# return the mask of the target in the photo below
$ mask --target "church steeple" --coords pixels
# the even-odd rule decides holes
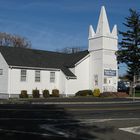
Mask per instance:
[[[108,21],[105,8],[103,5],[101,8],[101,10],[100,14],[97,28],[96,33],[98,36],[105,36],[109,34],[110,34],[110,30]]]
[[[104,5],[103,7],[102,5],[101,9],[98,23],[96,32],[94,32],[93,28],[90,24],[89,31],[89,49],[88,47],[89,55],[89,77],[90,85],[91,89],[99,88],[102,93],[105,92],[116,92],[117,90],[117,84],[118,70],[116,54],[115,52],[118,50],[118,42],[117,31],[117,27],[115,24],[112,31],[110,29]]]
[[[117,33],[117,27],[115,24],[112,31],[110,31],[109,23],[108,20],[105,8],[106,7],[102,6],[101,9],[98,23],[96,32],[94,32],[92,25],[90,25],[89,30],[89,47],[88,49],[91,53],[91,51],[104,49],[109,50],[117,50],[117,38],[118,40]]]

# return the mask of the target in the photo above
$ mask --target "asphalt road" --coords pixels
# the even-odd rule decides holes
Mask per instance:
[[[45,105],[29,104],[15,104],[5,105],[7,104],[0,105],[0,140],[23,140],[27,139],[40,140],[140,140],[140,103],[128,103],[122,104],[124,103],[116,104],[78,104],[63,104],[49,105],[43,104]]]

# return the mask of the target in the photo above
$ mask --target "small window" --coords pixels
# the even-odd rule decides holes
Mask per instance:
[[[27,71],[25,70],[21,70],[21,81],[26,81],[26,77]]]
[[[41,71],[37,70],[35,72],[35,82],[40,82],[40,72]]]
[[[104,84],[107,84],[107,78],[104,78]]]
[[[95,86],[98,86],[98,75],[94,75],[95,82]]]
[[[3,69],[0,69],[0,75],[3,75]]]
[[[55,82],[55,72],[50,72],[50,82],[53,83]]]

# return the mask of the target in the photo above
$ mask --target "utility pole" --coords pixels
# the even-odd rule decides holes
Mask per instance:
[[[135,93],[136,81],[136,76],[134,72],[133,81],[133,101],[135,101]]]

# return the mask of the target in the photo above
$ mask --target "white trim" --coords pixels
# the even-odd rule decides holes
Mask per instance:
[[[76,74],[75,77],[65,75],[65,74],[61,69],[61,71],[64,75],[67,80],[72,79],[77,79],[77,78]],[[71,71],[70,68],[69,70]]]
[[[119,40],[118,39],[118,37],[116,35],[115,37],[111,35],[106,36],[108,35],[98,35],[96,33],[94,37],[89,37],[88,40],[96,39],[104,37],[106,38]]]
[[[9,66],[5,58],[2,54],[1,51],[0,53],[4,60],[7,65],[8,66]]]
[[[9,65],[9,68],[13,69],[11,68],[16,69],[30,69],[37,70],[41,70],[54,71],[60,71],[60,69],[50,68],[45,68],[35,67],[31,67],[21,66],[17,66]]]
[[[77,76],[74,77],[70,76],[66,76],[66,78],[67,80],[72,79],[77,79]]]
[[[102,49],[98,49],[90,51],[88,52],[92,52],[95,51],[93,52],[104,50],[102,51],[106,50],[104,51],[109,51],[116,52],[116,50],[106,49],[100,48]]]
[[[76,67],[78,65],[90,56],[90,54],[87,55],[76,63],[75,66]]]

